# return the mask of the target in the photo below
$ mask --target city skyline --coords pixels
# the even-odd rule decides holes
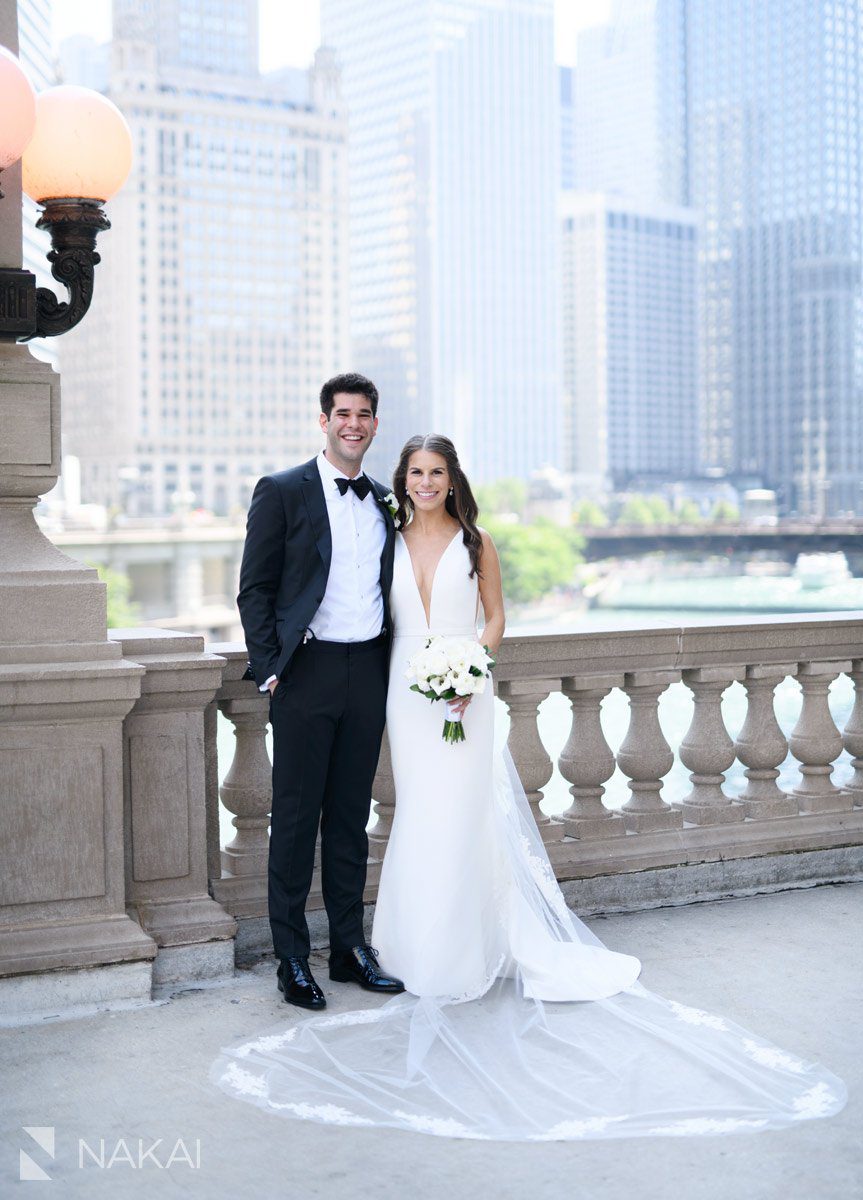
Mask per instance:
[[[323,0],[323,40],[330,46],[344,101],[350,223],[349,299],[342,298],[348,261],[342,245],[326,285],[339,300],[328,308],[311,260],[297,259],[295,279],[301,306],[343,347],[332,366],[360,368],[377,381],[384,402],[382,428],[368,465],[386,477],[406,436],[429,427],[450,434],[479,482],[558,466],[621,490],[646,477],[660,486],[708,476],[775,491],[781,511],[817,514],[858,510],[863,471],[860,138],[860,11],[857,3],[766,0],[756,13],[738,0],[722,15],[706,0],[616,0],[581,14],[576,68],[560,66],[554,0],[414,0],[410,10],[392,0]],[[259,38],[273,14],[254,0],[184,1],[185,12],[115,0],[113,12],[128,36],[154,46],[139,86],[161,90],[165,71],[198,71],[217,106],[235,92],[253,103],[265,88],[300,108],[309,103],[305,71],[289,67],[259,74]],[[164,288],[178,252],[173,230],[143,223],[139,253]],[[109,50],[78,38],[64,43],[81,81],[107,87]],[[588,238],[561,223],[562,194],[600,197]],[[200,410],[202,367],[171,382],[171,411]],[[127,397],[144,436],[153,425],[150,367],[139,374],[140,394]],[[243,152],[240,138],[230,150],[203,141],[197,171]],[[193,223],[195,185],[186,180],[174,216]],[[303,374],[304,411],[311,414],[319,381]],[[245,459],[242,475],[269,469],[265,451]],[[588,305],[601,314],[596,337],[582,337]],[[278,184],[274,208],[291,210],[291,191]],[[152,137],[142,134],[139,151],[153,169]],[[694,300],[686,282],[693,253],[698,266]],[[142,120],[148,115],[130,92],[131,111]],[[680,444],[659,448],[659,430]],[[652,446],[632,447],[634,429]],[[254,185],[265,195],[271,188],[262,174]],[[602,7],[611,20],[593,24]]]
[[[260,33],[261,70],[265,72],[283,67],[308,68],[320,43],[320,0],[260,0]],[[554,0],[555,40],[555,61],[565,65],[574,65],[577,49],[577,37],[581,30],[605,22],[611,14],[612,0]],[[56,54],[64,38],[81,34],[100,41],[111,37],[111,0],[91,0],[84,6],[77,0],[51,0],[53,15],[53,45]]]

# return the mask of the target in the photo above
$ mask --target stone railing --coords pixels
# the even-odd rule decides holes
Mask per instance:
[[[495,672],[498,699],[508,712],[510,750],[568,901],[581,913],[627,909],[863,877],[863,613],[632,629],[597,629],[565,636],[512,637],[505,640]],[[147,1001],[157,989],[231,976],[236,961],[272,949],[266,908],[271,769],[267,746],[268,699],[243,677],[247,658],[243,645],[204,645],[202,638],[158,629],[112,630],[106,652],[117,665],[118,680],[97,703],[90,694],[91,675],[78,664],[27,662],[5,668],[1,730],[14,772],[0,910],[0,1021],[87,1004]],[[396,802],[386,741],[373,788],[377,822],[371,830],[367,901],[373,903]],[[669,746],[659,719],[660,698],[670,688],[677,718],[692,719],[678,746]],[[316,871],[308,908],[314,945],[324,944],[326,925]],[[723,722],[722,695],[734,683],[740,721],[735,741]],[[839,676],[843,715],[838,729],[828,703],[828,688]],[[59,760],[66,766],[65,791],[51,790],[43,781]],[[600,709],[617,709],[617,736],[606,739]],[[233,813],[233,833],[222,846],[220,816]],[[71,721],[67,707],[83,695],[87,712]],[[30,726],[53,740],[39,744]]]
[[[509,747],[556,871],[571,901],[582,911],[610,910],[863,876],[863,613],[834,618],[816,615],[675,626],[651,624],[639,629],[598,629],[562,636],[508,637],[495,670],[497,693],[510,714]],[[225,661],[222,686],[213,702],[234,727],[237,748],[219,793],[237,832],[220,852],[215,770],[209,772],[208,835],[212,895],[240,922],[260,922],[247,945],[266,944],[266,879],[270,765],[266,744],[268,700],[242,679],[247,654],[241,644],[218,644],[207,648]],[[538,807],[555,767],[537,726],[539,706],[554,692],[562,692],[571,706],[571,729],[556,763],[572,795],[568,809],[552,818]],[[691,724],[676,752],[691,778],[688,794],[670,802],[663,796],[663,783],[676,761],[658,720],[658,703],[666,688],[681,680],[694,700]],[[385,741],[373,790],[378,824],[371,831],[367,901],[373,901],[396,800]],[[600,720],[601,704],[614,688],[623,690],[629,702],[628,730],[615,755],[607,741]],[[789,676],[802,691],[801,716],[787,739],[775,717],[774,691]],[[836,727],[828,706],[828,686],[843,672],[854,681],[856,703],[842,732]],[[722,694],[737,680],[746,691],[746,718],[735,742],[728,734],[721,713]],[[625,775],[630,795],[617,810],[604,801],[605,785],[617,768]],[[799,764],[800,784],[786,791],[777,780],[789,750]],[[745,767],[743,792],[729,795],[724,778],[736,759]],[[850,775],[837,783],[833,763],[845,749],[851,757]],[[309,908],[320,908],[319,880],[316,873]],[[208,723],[208,759],[213,760],[215,722]]]

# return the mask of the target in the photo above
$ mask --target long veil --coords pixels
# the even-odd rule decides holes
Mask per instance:
[[[279,1115],[345,1126],[391,1127],[450,1137],[508,1140],[560,1140],[660,1135],[679,1136],[754,1131],[832,1115],[845,1105],[844,1083],[824,1067],[804,1061],[723,1018],[655,995],[636,980],[638,960],[606,951],[601,941],[567,908],[508,750],[497,748],[494,761],[494,848],[500,886],[493,897],[506,937],[489,950],[492,967],[476,986],[457,996],[396,996],[379,1006],[283,1023],[251,1040],[223,1048],[211,1069],[211,1080],[229,1094]],[[583,999],[559,1001],[555,989],[578,972]],[[608,987],[609,973],[623,970],[623,990]]]

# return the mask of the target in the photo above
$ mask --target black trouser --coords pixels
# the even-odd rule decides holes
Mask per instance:
[[[275,954],[279,958],[308,955],[310,947],[305,907],[312,880],[317,832],[320,824],[322,892],[328,918],[331,951],[363,944],[363,901],[368,853],[367,825],[370,811],[371,788],[378,760],[385,719],[388,653],[384,635],[370,642],[342,643],[311,640],[298,648],[272,698],[270,711],[273,730],[273,792],[268,878],[269,913]]]

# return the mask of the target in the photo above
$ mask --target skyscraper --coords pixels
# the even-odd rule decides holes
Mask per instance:
[[[574,134],[575,113],[574,102],[574,72],[572,67],[560,66],[558,70],[560,145],[560,186],[565,191],[573,189],[575,185]]]
[[[562,330],[567,421],[566,463],[581,494],[593,495],[597,489],[644,487],[692,477],[699,468],[696,296],[694,276],[698,233],[695,216],[686,206],[684,21],[680,0],[616,0],[611,23],[581,32],[572,91],[572,190],[561,195]]]
[[[469,470],[476,479],[520,475],[558,460],[561,422],[556,295],[557,77],[553,63],[553,0],[415,0],[409,5],[400,0],[322,0],[322,36],[341,64],[350,128],[351,248],[351,305],[355,366],[374,377],[381,392],[381,427],[370,461],[386,475],[407,435],[433,430],[453,437]]]
[[[858,0],[728,0],[617,0],[610,24],[581,35],[575,92],[575,186],[689,204],[699,216],[699,339],[702,466],[722,469],[741,486],[756,484],[776,490],[782,511],[814,515],[861,510],[863,467],[863,301],[860,284],[863,189],[861,182],[862,10]]]
[[[323,380],[343,368],[348,358],[346,122],[333,56],[320,50],[310,72],[283,71],[263,78],[257,70],[257,4],[252,0],[181,0],[171,5],[116,1],[109,94],[128,118],[134,141],[134,169],[126,186],[108,206],[113,228],[99,240],[104,260],[97,270],[94,302],[86,321],[63,339],[65,449],[81,460],[82,498],[142,514],[166,514],[176,507],[203,506],[221,514],[246,507],[256,476],[308,458],[320,445],[317,393]]]
[[[863,297],[860,286],[863,189],[861,182],[861,99],[863,84],[862,10],[858,0],[732,0],[719,6],[710,0],[691,0],[687,5],[688,170],[691,201],[703,216],[701,256],[701,348],[706,460],[744,478],[755,478],[777,491],[782,510],[817,515],[863,508]]]
[[[573,94],[573,126],[574,188],[589,192],[600,191],[625,195],[641,203],[662,202],[678,205],[687,204],[686,136],[685,0],[615,0],[610,23],[586,29],[579,35]]]
[[[571,420],[568,430],[567,458],[579,494],[593,496],[608,489],[641,488],[691,476],[697,461],[698,422],[695,324],[696,227],[692,210],[659,204],[638,203],[623,197],[571,192],[563,195],[561,256],[563,310],[564,384]]]

